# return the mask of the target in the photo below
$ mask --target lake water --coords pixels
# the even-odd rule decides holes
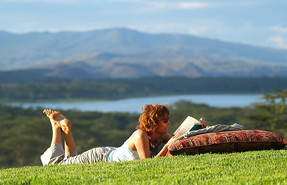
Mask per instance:
[[[239,107],[250,106],[252,103],[260,101],[261,94],[218,94],[214,95],[210,94],[204,95],[179,95],[171,96],[151,97],[131,98],[112,101],[107,101],[75,102],[60,102],[30,103],[16,104],[18,103],[9,104],[15,106],[22,106],[23,108],[32,107],[40,107],[54,109],[65,109],[63,110],[72,109],[76,109],[82,111],[90,111],[113,112],[136,112],[138,113],[142,111],[142,106],[145,104],[164,104],[171,105],[180,100],[184,100],[191,101],[195,103],[203,103],[207,104],[211,106],[220,107]]]

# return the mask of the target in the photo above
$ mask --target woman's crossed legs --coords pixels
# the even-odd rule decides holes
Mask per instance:
[[[43,113],[45,113],[50,120],[52,127],[52,137],[51,146],[55,145],[56,144],[62,144],[62,132],[64,136],[65,151],[65,155],[69,155],[72,151],[76,151],[76,147],[73,136],[71,130],[71,122],[61,113],[57,111],[53,111],[49,109],[44,109]]]
[[[71,128],[71,122],[61,113],[57,111],[53,111],[49,109],[46,109],[42,112],[45,113],[50,120],[52,127],[52,138],[51,145],[41,157],[43,165],[52,164],[74,164],[93,163],[103,161],[108,161],[108,155],[111,151],[115,149],[114,147],[100,147],[91,149],[81,154],[77,155],[75,143],[72,135]],[[64,135],[65,151],[63,151],[62,138],[62,134]]]

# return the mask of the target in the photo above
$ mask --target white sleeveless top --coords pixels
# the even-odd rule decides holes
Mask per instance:
[[[125,142],[121,147],[117,148],[109,153],[108,158],[108,162],[117,161],[129,161],[137,159],[139,159],[139,155],[138,155],[137,151],[134,151],[128,147],[127,142]]]

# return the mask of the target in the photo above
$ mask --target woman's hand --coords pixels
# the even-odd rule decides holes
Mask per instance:
[[[167,146],[174,142],[177,138],[181,136],[178,132],[177,134],[170,138],[171,139],[167,142],[166,146],[167,144]]]
[[[202,119],[199,120],[199,121],[201,124],[202,128],[206,128],[207,126],[206,118]]]
[[[168,146],[174,142],[180,135],[179,133],[169,139],[167,143],[166,143],[162,149],[155,157],[155,158],[160,157],[166,156],[166,155],[168,151]]]

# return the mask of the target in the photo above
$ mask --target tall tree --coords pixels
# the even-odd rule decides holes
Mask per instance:
[[[281,130],[287,128],[287,109],[286,105],[287,89],[285,89],[281,91],[277,90],[273,90],[271,93],[267,93],[262,96],[263,102],[253,104],[254,106],[254,111],[250,116],[251,120],[256,122],[260,128],[276,131]]]

